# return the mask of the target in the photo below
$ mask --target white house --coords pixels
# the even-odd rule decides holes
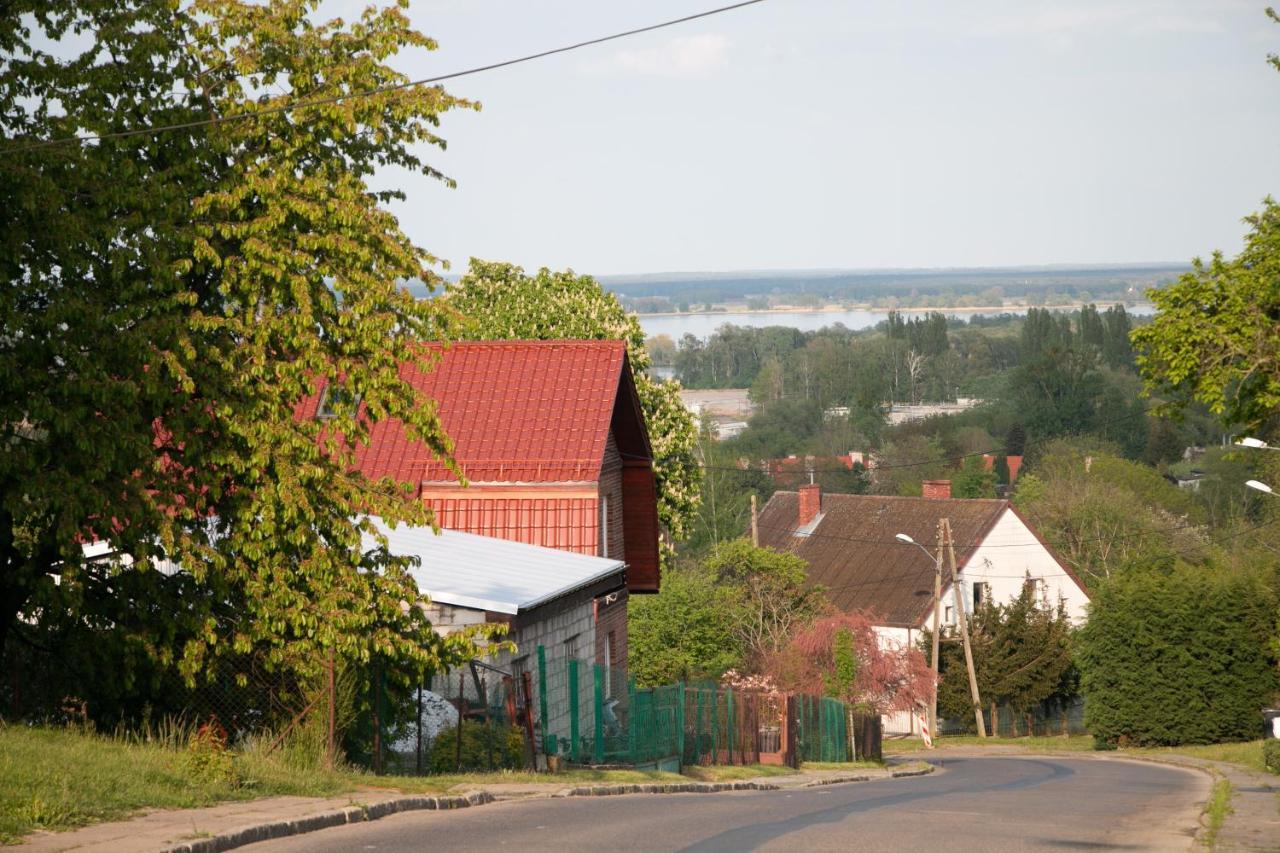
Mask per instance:
[[[922,631],[932,626],[935,563],[930,553],[895,538],[901,533],[935,553],[939,520],[949,519],[960,579],[960,599],[968,614],[982,601],[1007,602],[1029,584],[1049,607],[1062,602],[1070,619],[1079,625],[1086,617],[1087,593],[1083,583],[1007,500],[951,499],[949,481],[926,481],[923,498],[908,497],[823,494],[817,485],[802,486],[798,492],[776,492],[762,510],[758,523],[761,544],[792,553],[808,561],[808,582],[826,587],[830,599],[840,610],[871,612],[883,644],[905,647],[917,645]],[[941,600],[944,630],[953,629],[957,622],[950,574],[945,562]],[[886,717],[887,732],[907,731],[907,714]]]

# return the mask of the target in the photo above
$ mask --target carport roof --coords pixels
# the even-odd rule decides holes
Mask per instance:
[[[374,517],[373,522],[387,538],[389,551],[396,556],[415,556],[421,563],[410,571],[420,588],[433,602],[511,615],[534,608],[625,570],[626,564],[618,560],[587,555],[444,529],[436,534],[431,528],[402,525],[393,528]],[[375,539],[366,533],[362,546],[367,550],[377,547]]]

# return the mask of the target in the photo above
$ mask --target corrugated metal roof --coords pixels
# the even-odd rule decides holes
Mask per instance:
[[[616,340],[580,341],[498,341],[424,345],[440,358],[427,372],[409,364],[401,368],[403,378],[427,398],[436,402],[444,430],[454,443],[454,457],[471,482],[547,483],[597,481],[626,359],[625,342]],[[383,420],[371,427],[368,444],[356,449],[356,466],[369,478],[389,476],[403,482],[452,482],[457,480],[423,442],[411,441],[399,420]],[[321,388],[295,411],[299,418],[314,418],[321,401]]]
[[[374,523],[387,538],[390,552],[396,556],[418,556],[421,565],[411,571],[420,588],[434,602],[507,614],[525,611],[625,570],[623,561],[580,554],[445,529],[436,534],[431,528],[402,525],[391,528],[375,517]],[[363,543],[367,550],[378,546],[372,536],[366,535]]]
[[[809,535],[797,535],[798,493],[776,491],[759,514],[760,544],[796,554],[808,562],[808,581],[826,587],[831,602],[844,611],[865,610],[875,613],[880,624],[911,627],[919,626],[931,607],[935,563],[917,548],[894,541],[895,534],[905,533],[931,551],[935,547],[938,519],[950,518],[958,566],[962,567],[1008,506],[1005,500],[969,499],[943,499],[835,494],[822,494],[821,514]]]

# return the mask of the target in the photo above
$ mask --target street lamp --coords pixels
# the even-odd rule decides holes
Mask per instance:
[[[915,546],[925,554],[935,565],[935,578],[933,596],[933,607],[931,668],[933,679],[928,735],[930,739],[937,735],[937,683],[939,671],[940,609],[942,558],[942,540],[940,531],[938,549],[936,556],[906,533],[895,533],[895,538],[899,543]]]
[[[1236,446],[1257,449],[1280,450],[1280,448],[1270,446],[1266,442],[1256,438],[1250,437],[1245,437],[1235,442]]]
[[[1266,484],[1256,480],[1249,480],[1244,484],[1248,487],[1257,491],[1272,495],[1276,494],[1272,487]]]

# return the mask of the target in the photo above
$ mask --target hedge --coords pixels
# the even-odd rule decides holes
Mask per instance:
[[[1253,574],[1179,564],[1169,567],[1150,566],[1132,569],[1107,581],[1095,593],[1087,625],[1079,632],[1079,659],[1082,692],[1087,696],[1086,724],[1100,745],[1170,745],[1252,739],[1260,735],[1262,708],[1275,696],[1278,685],[1272,650],[1275,606],[1273,594],[1260,578]]]

